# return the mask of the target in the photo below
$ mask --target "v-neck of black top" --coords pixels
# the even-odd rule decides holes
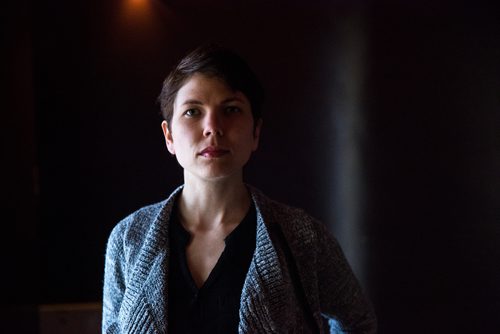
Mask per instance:
[[[225,247],[222,253],[207,279],[200,288],[197,287],[187,264],[186,255],[186,248],[192,236],[183,227],[177,218],[177,207],[173,207],[172,218],[169,228],[170,248],[168,294],[168,321],[169,333],[177,334],[182,333],[238,333],[240,297],[243,286],[255,248],[256,232],[256,215],[255,208],[253,202],[245,217],[238,225],[225,239]]]

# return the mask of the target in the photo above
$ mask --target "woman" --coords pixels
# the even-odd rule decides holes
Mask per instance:
[[[262,123],[260,109],[263,95],[261,87],[252,72],[243,60],[231,52],[216,46],[210,45],[199,48],[186,56],[165,80],[160,98],[163,117],[162,127],[168,151],[176,157],[184,172],[184,183],[163,202],[142,208],[121,221],[112,232],[107,246],[103,306],[103,333],[322,333],[331,332],[374,333],[376,324],[373,313],[336,241],[323,225],[302,211],[273,201],[243,182],[242,169],[258,146]]]

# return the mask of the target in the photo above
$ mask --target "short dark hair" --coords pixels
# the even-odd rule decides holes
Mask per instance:
[[[219,78],[223,80],[231,89],[242,92],[250,102],[254,123],[262,117],[262,104],[264,97],[264,91],[259,81],[254,73],[242,58],[232,51],[216,44],[206,44],[197,48],[185,56],[164,80],[162,90],[158,99],[161,109],[161,114],[170,127],[173,114],[173,107],[178,90],[195,74],[198,73]]]

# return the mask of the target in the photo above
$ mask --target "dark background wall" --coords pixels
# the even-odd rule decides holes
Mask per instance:
[[[12,3],[5,21],[2,72],[7,83],[2,102],[2,189],[2,263],[5,269],[4,316],[34,319],[30,312],[36,304],[100,301],[105,242],[112,227],[127,214],[145,204],[161,200],[183,180],[180,169],[164,148],[156,99],[167,72],[184,53],[208,39],[231,47],[247,59],[263,82],[268,94],[261,146],[246,170],[246,179],[273,198],[303,208],[328,224],[338,237],[375,306],[382,333],[482,332],[499,327],[500,282],[500,207],[500,16],[494,7],[466,4],[343,1],[234,3],[227,1],[175,1],[137,0],[25,2]]]

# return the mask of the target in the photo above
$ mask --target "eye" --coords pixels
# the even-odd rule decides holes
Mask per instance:
[[[187,110],[182,114],[187,117],[192,117],[196,116],[200,114],[200,111],[197,109],[189,109]]]
[[[229,106],[225,108],[225,113],[228,114],[232,114],[241,112],[241,109],[239,107],[233,106]]]

